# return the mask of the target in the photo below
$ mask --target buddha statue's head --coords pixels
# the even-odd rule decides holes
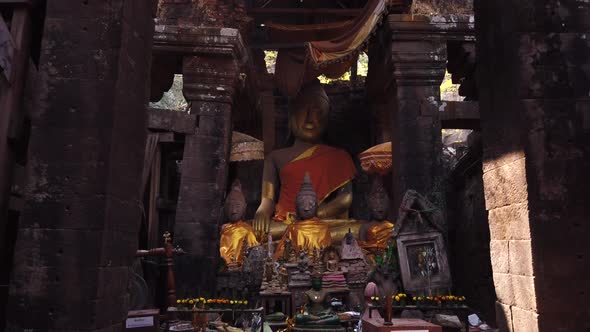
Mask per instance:
[[[322,289],[322,275],[320,272],[316,271],[313,274],[312,272],[311,281],[311,285],[314,290],[318,291]]]
[[[308,143],[315,143],[319,142],[327,126],[329,111],[329,99],[321,84],[316,80],[301,89],[291,106],[289,117],[289,126],[295,138]]]
[[[318,205],[316,193],[311,183],[310,178],[308,173],[306,173],[303,182],[299,191],[296,198],[296,211],[297,217],[301,220],[305,220],[313,218],[317,215],[317,209]]]
[[[230,222],[235,222],[243,219],[245,213],[246,207],[246,201],[242,192],[241,185],[240,181],[236,179],[232,184],[231,189],[226,199],[225,206],[225,214],[227,218]]]
[[[381,177],[375,177],[372,183],[371,190],[368,196],[368,204],[370,211],[372,219],[378,221],[382,221],[386,219],[388,214],[389,206],[389,198],[383,186]]]

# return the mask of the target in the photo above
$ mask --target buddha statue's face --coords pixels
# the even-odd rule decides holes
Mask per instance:
[[[316,198],[312,195],[299,195],[296,200],[296,209],[297,215],[300,219],[305,220],[313,218],[317,215],[317,203]]]
[[[327,100],[316,94],[304,94],[297,98],[292,108],[289,120],[290,128],[294,136],[298,139],[305,142],[314,143],[320,141],[322,135],[326,127],[327,127],[329,106]]]
[[[236,199],[230,198],[227,202],[225,208],[226,215],[229,221],[231,222],[235,222],[243,219],[243,217],[245,213],[246,208],[246,204],[243,200],[235,198]]]

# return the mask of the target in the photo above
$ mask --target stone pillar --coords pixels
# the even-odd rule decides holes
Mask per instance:
[[[475,2],[477,28],[478,84],[484,152],[483,173],[486,203],[489,214],[492,268],[497,297],[497,321],[501,331],[528,332],[584,331],[590,328],[587,296],[590,292],[590,284],[587,280],[590,273],[590,247],[587,243],[590,235],[590,206],[586,200],[590,195],[590,100],[590,3],[579,1],[480,1]]]
[[[241,66],[247,55],[238,30],[227,28],[202,28],[167,26],[157,26],[156,31],[156,52],[174,52],[183,55],[184,94],[191,107],[190,113],[195,115],[194,134],[186,136],[182,166],[182,172],[176,214],[174,233],[174,242],[187,251],[188,255],[177,258],[175,265],[178,296],[194,296],[215,290],[214,284],[219,258],[218,244],[220,227],[223,220],[223,205],[225,197],[232,126],[231,116],[233,100],[237,89],[243,78],[240,78]]]
[[[26,202],[19,224],[10,289],[7,331],[38,330],[83,330],[87,331],[120,330],[128,309],[127,275],[136,251],[140,217],[139,191],[145,141],[145,109],[147,102],[153,26],[152,2],[142,0],[78,2],[47,1],[44,31],[39,68],[39,88],[32,116],[32,126],[27,164],[28,184],[25,190]]]
[[[394,209],[396,213],[406,190],[413,189],[432,198],[440,206],[443,200],[440,186],[442,171],[440,161],[442,152],[441,131],[439,118],[440,94],[440,86],[444,77],[446,65],[446,42],[442,37],[426,33],[436,29],[435,25],[430,23],[429,19],[424,17],[412,17],[404,15],[390,15],[387,22],[391,33],[392,90],[393,98],[390,104],[392,126],[391,131],[393,162],[392,168]]]

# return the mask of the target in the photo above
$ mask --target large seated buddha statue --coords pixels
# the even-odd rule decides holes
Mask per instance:
[[[394,223],[386,220],[389,208],[389,198],[384,188],[380,177],[375,177],[372,183],[371,190],[368,196],[368,203],[371,216],[370,222],[362,225],[360,229],[359,236],[360,239],[359,244],[360,247],[374,254],[379,251],[383,251],[387,248],[388,242],[392,241]]]
[[[261,203],[256,212],[254,220],[254,227],[257,233],[264,234],[271,231],[271,220],[288,225],[293,222],[295,213],[295,202],[297,193],[304,175],[308,173],[318,198],[317,216],[321,219],[348,219],[348,211],[352,201],[352,186],[350,182],[355,175],[356,171],[355,165],[346,151],[322,144],[322,136],[327,126],[329,107],[329,99],[319,82],[316,81],[302,89],[291,106],[289,117],[289,125],[294,138],[293,146],[273,151],[265,159],[263,174],[262,193]],[[278,199],[275,205],[275,190],[279,190]]]
[[[231,190],[227,197],[225,204],[225,215],[229,222],[222,226],[220,241],[220,255],[225,261],[227,265],[234,264],[241,265],[243,259],[242,254],[245,250],[244,246],[253,247],[259,244],[254,233],[254,231],[250,224],[243,220],[246,208],[246,201],[241,189],[241,185],[239,180],[235,180],[232,184]]]
[[[317,218],[317,196],[307,173],[296,197],[296,219],[293,223],[288,225],[286,230],[275,251],[275,259],[283,257],[285,248],[287,243],[291,243],[291,245],[298,253],[302,250],[308,250],[308,253],[325,248],[331,245],[332,241],[328,224]]]

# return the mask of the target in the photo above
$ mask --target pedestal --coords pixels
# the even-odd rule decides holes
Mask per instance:
[[[291,316],[293,315],[291,303],[291,292],[273,293],[268,293],[260,292],[260,301],[261,305],[265,310],[265,314],[270,314],[274,312],[273,310],[277,303],[280,304],[281,312],[287,316]]]
[[[400,331],[423,332],[443,332],[442,327],[419,319],[392,319],[392,325],[387,326],[383,325],[383,319],[370,318],[368,319],[363,319],[362,323],[363,325],[363,330],[367,332],[381,332]]]

